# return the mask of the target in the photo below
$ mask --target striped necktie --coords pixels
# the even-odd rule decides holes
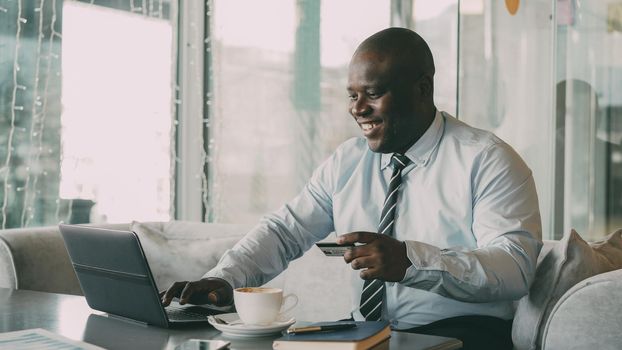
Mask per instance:
[[[397,153],[392,156],[392,163],[394,168],[386,198],[384,203],[378,228],[378,234],[384,234],[391,235],[393,230],[395,213],[397,202],[398,190],[402,182],[401,173],[404,167],[406,167],[410,161],[406,156]],[[382,306],[384,297],[385,285],[383,281],[374,279],[365,281],[361,296],[360,311],[364,318],[369,321],[375,321],[380,320],[382,312]]]

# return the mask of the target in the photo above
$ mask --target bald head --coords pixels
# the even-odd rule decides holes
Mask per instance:
[[[349,97],[349,111],[361,128],[372,152],[387,153],[404,153],[424,134],[434,120],[436,113],[433,96],[433,85],[434,65],[431,51],[423,39],[413,31],[402,28],[389,28],[375,34],[362,42],[355,52],[349,64],[347,89]]]
[[[390,57],[394,63],[399,65],[400,71],[412,73],[413,80],[424,74],[433,77],[435,70],[432,53],[429,47],[423,38],[413,31],[405,28],[392,27],[381,31],[374,34],[362,42],[356,50],[354,56],[369,53],[381,54],[379,55]]]

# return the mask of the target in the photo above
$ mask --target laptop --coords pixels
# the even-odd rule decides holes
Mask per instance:
[[[207,322],[209,315],[223,313],[222,309],[197,306],[183,306],[174,301],[168,308],[162,306],[158,291],[139,239],[135,232],[98,228],[80,225],[66,225],[60,224],[59,228],[84,295],[89,306],[93,309],[105,312],[111,316],[166,328],[176,325]]]

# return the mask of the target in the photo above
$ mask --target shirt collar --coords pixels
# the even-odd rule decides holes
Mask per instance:
[[[433,122],[423,135],[404,153],[416,166],[425,166],[427,163],[433,151],[439,143],[444,125],[444,120],[441,113],[437,109]],[[393,153],[383,153],[381,157],[381,170],[389,166]]]

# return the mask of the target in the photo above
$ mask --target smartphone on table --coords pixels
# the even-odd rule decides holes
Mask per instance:
[[[222,350],[229,349],[230,342],[221,340],[196,339],[189,339],[176,347],[175,350]]]

